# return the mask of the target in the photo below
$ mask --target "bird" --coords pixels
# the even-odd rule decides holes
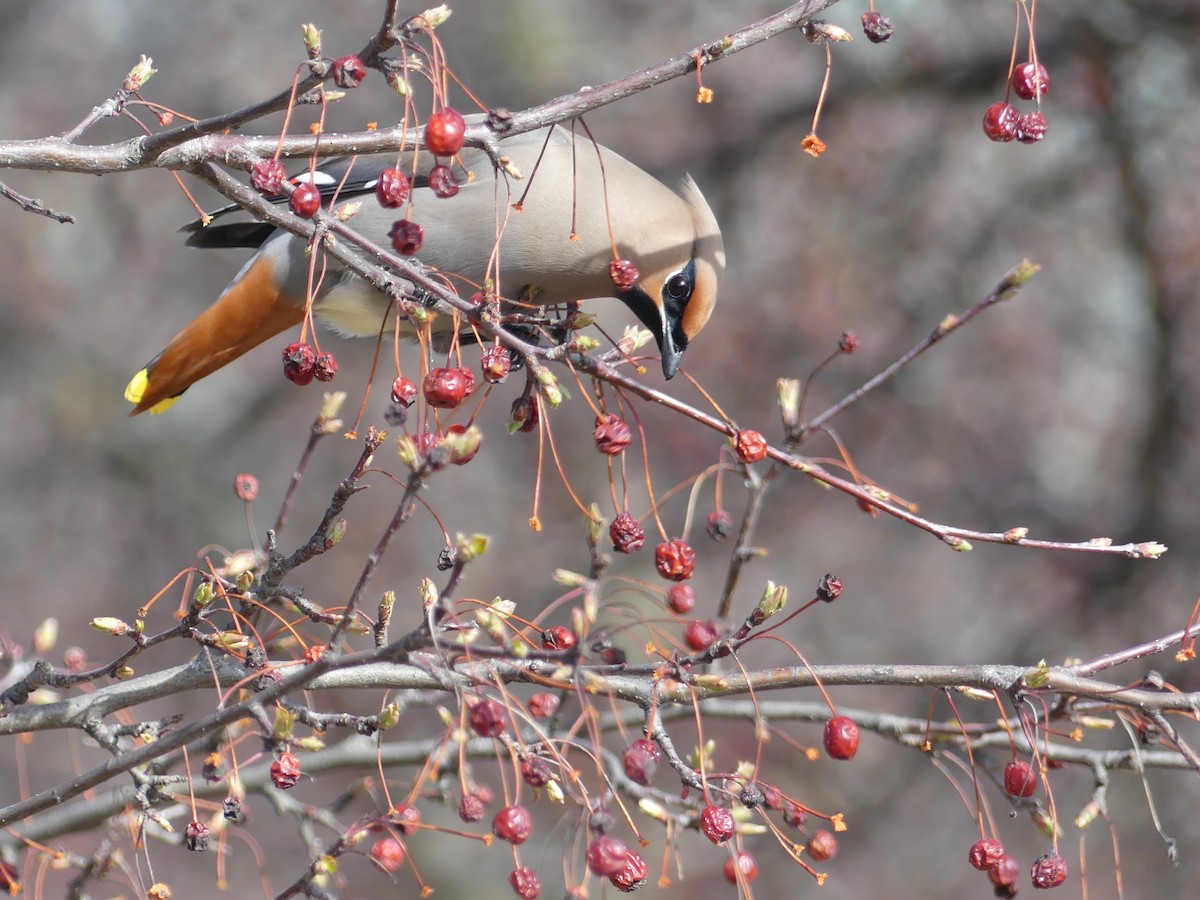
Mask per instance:
[[[711,317],[724,273],[725,257],[720,228],[696,182],[688,175],[673,189],[610,149],[576,135],[570,127],[559,125],[498,140],[496,153],[465,146],[451,164],[461,190],[453,197],[439,197],[430,187],[427,176],[437,160],[427,151],[419,151],[415,168],[411,151],[330,159],[306,176],[327,195],[363,202],[346,224],[368,239],[387,248],[389,229],[404,211],[382,207],[372,194],[382,171],[395,167],[413,176],[408,218],[424,226],[424,242],[414,258],[470,297],[490,275],[499,295],[531,297],[542,306],[605,297],[619,298],[652,333],[659,348],[664,378],[673,377],[683,353]],[[211,307],[187,325],[129,382],[124,398],[135,405],[130,414],[165,412],[188,387],[265,341],[303,322],[309,289],[307,242],[265,222],[237,222],[213,225],[192,224],[188,245],[205,248],[253,248],[257,250]],[[312,300],[313,317],[345,336],[376,336],[394,324],[395,303],[330,257],[318,264],[328,267]],[[637,282],[618,287],[609,271],[615,255],[636,266]],[[441,316],[433,328],[453,331],[455,317]],[[218,210],[213,219],[239,208]]]

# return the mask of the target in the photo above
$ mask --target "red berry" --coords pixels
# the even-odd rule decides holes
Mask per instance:
[[[697,620],[690,623],[685,627],[683,636],[685,644],[694,652],[703,652],[717,640],[717,631],[715,623],[710,620]]]
[[[827,754],[833,759],[850,760],[855,756],[858,748],[859,734],[857,726],[853,720],[845,716],[835,716],[826,722],[824,730],[824,746]]]
[[[1046,121],[1044,115],[1038,111],[1021,116],[1017,123],[1016,136],[1019,142],[1027,144],[1037,143],[1044,139],[1046,132]]]
[[[655,550],[655,565],[658,572],[663,578],[674,581],[683,581],[688,579],[692,576],[695,567],[696,555],[694,550],[689,543],[681,539],[675,539],[658,544]]]
[[[470,445],[460,450],[456,448],[450,453],[450,462],[455,465],[464,465],[468,463],[477,455],[482,443],[481,439],[476,442],[462,442]],[[446,430],[447,436],[460,436],[467,433],[467,425],[456,423],[449,426]],[[477,429],[475,433],[481,438],[481,434]]]
[[[522,396],[514,400],[511,406],[510,422],[508,428],[510,434],[519,431],[525,433],[530,433],[538,429],[539,417],[537,402],[530,396]]]
[[[610,539],[614,549],[618,552],[629,554],[637,552],[645,544],[645,534],[639,522],[630,513],[622,512],[612,522],[609,529]]]
[[[842,333],[839,339],[839,351],[845,354],[849,355],[855,352],[860,345],[860,338],[853,332],[847,331]]]
[[[315,371],[316,353],[307,343],[295,342],[284,348],[282,355],[285,377],[297,385],[306,385],[312,381]]]
[[[392,384],[391,391],[391,398],[394,403],[400,406],[407,407],[411,406],[415,400],[417,395],[417,388],[414,382],[407,378],[401,376],[395,378]]]
[[[423,393],[430,406],[449,409],[458,407],[473,387],[474,377],[470,370],[460,367],[449,368],[439,367],[430,370],[423,382]]]
[[[505,347],[493,346],[484,351],[481,358],[481,370],[485,381],[495,384],[504,382],[510,373],[512,362],[510,354]]]
[[[1016,760],[1005,765],[1003,776],[1004,790],[1009,794],[1016,797],[1029,797],[1036,791],[1036,779],[1030,765],[1022,760]]]
[[[731,514],[724,509],[712,511],[706,518],[706,531],[714,541],[723,542],[734,532],[734,522]]]
[[[332,353],[324,352],[317,355],[315,360],[313,373],[315,378],[319,381],[328,382],[334,379],[338,370],[338,365],[335,357]]]
[[[685,615],[693,609],[696,601],[695,591],[689,584],[679,583],[672,586],[668,591],[666,597],[667,604],[671,611],[678,615]]]
[[[894,25],[891,19],[875,11],[870,11],[862,15],[861,19],[863,31],[868,40],[877,44],[889,41],[894,32]]]
[[[470,823],[482,820],[485,813],[485,805],[478,795],[473,793],[469,793],[464,795],[459,804],[458,811],[459,816],[462,821]]]
[[[734,438],[734,444],[735,454],[741,462],[748,464],[760,461],[766,457],[767,451],[767,444],[762,434],[752,430],[739,430]]]
[[[638,269],[629,259],[615,259],[609,265],[609,272],[610,278],[619,291],[629,291],[635,286],[640,276]]]
[[[397,827],[401,834],[408,835],[415,831],[421,818],[420,810],[413,805],[405,804],[397,808],[390,817],[389,821]]]
[[[803,826],[807,818],[807,810],[803,807],[791,800],[785,800],[783,803],[783,819],[786,824],[793,828],[799,829]]]
[[[403,865],[406,855],[403,846],[396,838],[388,836],[380,839],[373,844],[370,851],[371,858],[388,873],[394,873]]]
[[[350,55],[336,60],[333,67],[333,75],[335,83],[339,88],[351,89],[357,87],[366,75],[366,69],[358,56]]]
[[[991,881],[995,886],[1000,887],[1015,885],[1020,873],[1020,868],[1015,858],[1005,853],[996,865],[987,871]]]
[[[253,474],[243,473],[236,476],[234,482],[234,488],[236,497],[246,502],[254,501],[257,498],[259,490],[259,483],[257,479]]]
[[[1039,889],[1050,889],[1061,885],[1066,879],[1068,872],[1068,865],[1066,859],[1056,853],[1044,853],[1036,859],[1031,868],[1031,877],[1034,888]]]
[[[534,694],[529,698],[528,707],[530,715],[536,718],[550,718],[557,710],[560,702],[557,695],[540,692]]]
[[[548,650],[570,650],[576,646],[576,635],[563,625],[551,627],[542,632],[541,641],[542,648]]]
[[[1020,118],[1020,114],[1016,107],[1006,102],[998,101],[987,108],[983,121],[983,128],[988,138],[998,142],[1007,142],[1013,140],[1017,135],[1017,123]]]
[[[726,842],[734,835],[735,825],[731,811],[725,808],[707,804],[701,814],[700,819],[700,830],[713,844],[720,844]]]
[[[1014,91],[1021,99],[1030,100],[1048,94],[1050,85],[1048,71],[1040,62],[1036,64],[1030,60],[1017,66],[1014,70],[1011,77],[1011,84]]]
[[[621,454],[632,442],[631,432],[627,424],[620,418],[614,415],[607,415],[597,418],[593,433],[593,439],[598,450],[605,454],[615,456]]]
[[[630,851],[626,844],[615,837],[603,835],[592,841],[587,848],[586,857],[588,868],[595,874],[602,877],[608,877],[621,871],[624,867]]]
[[[409,256],[416,254],[421,248],[424,238],[424,227],[408,219],[401,219],[392,224],[388,234],[393,249],[399,254]]]
[[[627,893],[637,890],[644,884],[648,874],[648,867],[643,857],[638,853],[631,850],[627,855],[625,865],[621,870],[609,877],[610,882],[619,890]]]
[[[303,218],[312,218],[320,208],[321,198],[319,189],[310,183],[301,183],[296,186],[289,199],[289,205],[293,213]]]
[[[207,850],[210,836],[210,831],[208,827],[202,823],[197,821],[192,821],[186,826],[184,835],[187,848],[192,851],[201,852]]]
[[[661,750],[654,741],[644,738],[636,739],[624,752],[622,759],[625,773],[630,780],[642,786],[648,785],[652,779],[661,758]]]
[[[267,196],[277,195],[281,192],[283,184],[286,179],[286,171],[282,163],[277,160],[270,159],[257,161],[251,169],[251,182],[254,188],[260,193]]]
[[[972,845],[969,852],[969,862],[975,868],[982,871],[986,871],[996,866],[1001,860],[1004,855],[1004,849],[1001,843],[993,838],[981,838]]]
[[[285,751],[280,756],[270,767],[271,778],[276,788],[283,789],[290,789],[298,782],[301,771],[300,763],[297,757],[289,751]]]
[[[453,156],[462,149],[466,125],[463,116],[451,107],[444,107],[430,115],[426,123],[424,132],[425,144],[431,153],[438,156]]]
[[[532,822],[531,815],[525,807],[518,804],[505,807],[499,810],[493,819],[492,828],[494,834],[501,839],[516,845],[523,843],[530,836],[532,829]]]
[[[451,198],[459,192],[459,184],[454,172],[446,165],[436,165],[430,171],[427,177],[429,186],[435,195],[440,198]]]
[[[418,455],[424,458],[429,458],[431,454],[440,442],[440,437],[435,433],[427,431],[413,435],[413,439],[416,449]],[[444,465],[445,459],[439,461]]]
[[[832,574],[826,574],[820,581],[817,588],[816,593],[817,598],[824,602],[831,603],[839,597],[843,589],[843,584],[840,578]]]
[[[506,727],[506,718],[504,708],[498,701],[490,698],[484,698],[472,706],[468,714],[469,724],[476,734],[482,737],[497,737]]]
[[[379,203],[382,207],[391,209],[400,207],[407,199],[410,189],[410,182],[405,172],[395,168],[385,168],[380,174],[375,186],[375,194]]]
[[[735,857],[726,858],[723,868],[723,873],[726,880],[732,884],[737,884],[739,870],[743,883],[747,884],[754,881],[758,874],[758,866],[753,856],[745,851],[739,851]]]
[[[544,786],[551,781],[553,776],[550,767],[542,757],[530,756],[520,761],[520,769],[523,780],[532,787],[539,788]]]
[[[516,895],[524,900],[534,900],[541,895],[541,887],[539,879],[535,871],[527,867],[518,867],[511,872],[508,879],[509,883]]]
[[[810,836],[807,846],[808,852],[814,861],[821,862],[831,859],[836,856],[838,849],[838,843],[835,835],[827,830],[818,830]]]

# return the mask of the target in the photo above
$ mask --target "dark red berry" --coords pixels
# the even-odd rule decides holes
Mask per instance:
[[[506,727],[506,718],[504,708],[498,701],[490,698],[484,698],[472,706],[468,714],[468,719],[470,726],[475,733],[482,737],[497,737]]]
[[[550,718],[557,710],[560,703],[558,696],[543,692],[533,694],[529,699],[528,706],[530,715],[536,718]]]
[[[735,857],[730,857],[725,860],[723,867],[723,873],[726,880],[732,884],[737,884],[739,880],[738,876],[740,872],[742,882],[747,884],[754,881],[758,874],[758,866],[753,856],[745,851],[739,851]]]
[[[274,196],[279,194],[286,179],[286,171],[282,163],[277,160],[271,159],[258,161],[251,169],[251,181],[254,188],[261,194],[268,196]]]
[[[470,823],[482,820],[485,813],[485,805],[477,794],[469,793],[464,795],[459,804],[458,811],[459,816],[462,821]]]
[[[440,437],[434,432],[425,431],[412,436],[416,448],[417,454],[423,458],[428,459],[440,442]],[[444,465],[445,461],[443,458],[439,464]]]
[[[863,31],[868,40],[877,44],[889,41],[894,32],[894,26],[891,19],[875,11],[871,11],[863,14],[861,18]]]
[[[807,818],[807,810],[792,800],[783,800],[783,822],[793,828],[799,829],[803,826]]]
[[[492,828],[494,834],[501,839],[516,845],[523,843],[530,836],[532,829],[532,819],[530,813],[525,807],[518,804],[505,807],[499,810],[493,819]]]
[[[983,128],[988,138],[994,141],[1001,142],[1012,141],[1017,135],[1017,124],[1020,118],[1020,113],[1015,106],[1007,102],[999,101],[990,105],[985,112],[983,120]]]
[[[689,584],[679,583],[672,586],[668,591],[666,597],[667,604],[671,611],[678,615],[685,615],[693,609],[696,601],[695,591]]]
[[[714,541],[723,542],[734,532],[734,521],[732,515],[725,510],[720,509],[709,513],[706,519],[706,531]]]
[[[312,347],[306,343],[294,342],[283,349],[282,358],[285,377],[297,385],[306,385],[312,381],[315,373],[316,354]]]
[[[314,364],[313,374],[317,381],[328,382],[333,380],[338,370],[338,365],[335,357],[332,353],[324,352],[317,355]]]
[[[611,883],[622,892],[632,892],[638,889],[644,884],[648,874],[648,865],[640,854],[631,850],[627,855],[624,867],[618,872],[608,877]]]
[[[256,499],[259,491],[259,484],[258,480],[254,475],[247,473],[243,473],[236,476],[234,482],[234,488],[237,498],[246,502],[252,501]]]
[[[1036,778],[1029,764],[1022,760],[1016,760],[1007,764],[1004,769],[1003,776],[1004,789],[1009,794],[1016,797],[1029,797],[1036,791]]]
[[[424,132],[425,144],[428,150],[436,156],[453,156],[462,149],[466,125],[464,117],[452,107],[445,107],[431,114],[426,123]]]
[[[270,768],[271,778],[276,788],[283,789],[290,789],[298,782],[301,772],[301,767],[298,758],[289,751],[285,751],[272,764]]]
[[[593,439],[598,450],[605,454],[615,456],[620,454],[632,443],[632,436],[628,425],[620,418],[614,415],[607,415],[597,418],[593,433]]]
[[[553,776],[550,766],[543,758],[536,756],[530,756],[520,761],[520,769],[523,780],[531,787],[540,788],[551,782]]]
[[[394,379],[391,389],[391,400],[399,406],[410,407],[417,397],[417,387],[414,382],[407,378],[399,376]]]
[[[856,723],[847,716],[835,716],[826,722],[824,730],[824,745],[826,752],[831,758],[841,760],[850,760],[856,755],[859,739],[859,732]]]
[[[392,224],[388,234],[393,249],[399,254],[409,256],[416,254],[422,248],[424,237],[424,227],[408,219],[401,219]]]
[[[333,67],[333,74],[335,83],[339,88],[350,89],[355,88],[366,77],[366,68],[357,56],[349,55],[335,61]]]
[[[289,205],[293,213],[303,218],[312,218],[320,208],[321,198],[319,189],[310,183],[301,183],[296,186],[289,199]]]
[[[542,632],[541,643],[542,648],[548,650],[568,650],[574,648],[576,644],[576,635],[569,629],[561,625],[552,627]]]
[[[510,874],[508,880],[515,894],[523,900],[534,900],[541,895],[541,883],[535,871],[527,867],[517,867]]]
[[[969,862],[975,868],[982,871],[986,871],[997,865],[1004,855],[1004,849],[1001,843],[993,838],[981,838],[972,845],[969,852]]]
[[[630,513],[622,512],[614,519],[609,528],[610,539],[614,549],[618,552],[629,554],[637,552],[645,543],[645,534],[639,522]]]
[[[532,396],[522,396],[514,400],[511,406],[510,422],[508,428],[510,434],[519,431],[525,433],[530,433],[538,429],[539,416],[537,403]]]
[[[464,465],[468,463],[477,455],[482,443],[481,439],[476,441],[462,443],[469,445],[461,449],[455,447],[450,454],[450,462],[455,465]],[[447,436],[457,437],[466,434],[468,430],[467,426],[456,422],[446,429]],[[474,434],[481,438],[481,433],[477,428]]]
[[[817,588],[816,593],[817,598],[824,602],[831,603],[839,597],[843,589],[843,585],[841,579],[832,574],[826,574],[820,581]]]
[[[210,831],[208,827],[202,823],[197,821],[192,821],[186,826],[184,836],[186,845],[188,850],[199,852],[207,851],[210,835]]]
[[[406,856],[403,846],[396,838],[388,836],[378,840],[371,846],[370,857],[383,869],[389,873],[395,873],[404,863]]]
[[[389,821],[398,828],[401,834],[407,835],[411,834],[416,830],[421,818],[420,809],[410,804],[404,804],[397,808],[390,816]]]
[[[731,811],[726,808],[708,804],[701,813],[700,820],[700,830],[713,844],[722,844],[734,836],[735,824]]]
[[[831,859],[836,856],[838,849],[838,843],[835,835],[827,830],[818,830],[811,835],[807,844],[808,852],[814,861],[821,862]]]
[[[1018,121],[1016,135],[1018,141],[1027,144],[1037,143],[1044,139],[1046,132],[1046,121],[1044,115],[1038,112],[1022,115]]]
[[[685,628],[683,636],[685,644],[694,652],[703,652],[717,640],[717,631],[715,623],[710,620],[697,620],[689,623]]]
[[[1020,867],[1015,858],[1005,853],[997,864],[987,871],[991,882],[998,887],[1015,885],[1020,873]]]
[[[1031,868],[1031,877],[1034,888],[1039,889],[1048,889],[1060,886],[1066,879],[1068,872],[1068,865],[1066,859],[1056,853],[1044,853],[1036,859]]]
[[[379,203],[382,207],[391,209],[401,207],[408,197],[410,189],[410,182],[405,172],[395,168],[386,168],[380,174],[375,186],[375,194]]]
[[[757,462],[765,458],[767,451],[767,444],[761,433],[751,430],[739,430],[734,438],[734,448],[737,458],[742,462],[747,464]]]
[[[511,356],[505,347],[493,346],[484,351],[481,358],[481,370],[485,381],[495,384],[504,382],[510,373],[512,363]]]
[[[624,867],[630,851],[626,844],[617,838],[605,834],[594,839],[589,845],[586,852],[587,867],[595,874],[602,877],[608,877],[621,871]]]
[[[624,752],[622,759],[625,773],[630,780],[640,785],[647,786],[652,779],[661,758],[661,750],[654,741],[644,738],[636,739]]]
[[[683,581],[688,579],[693,575],[696,559],[696,553],[689,543],[681,539],[674,539],[659,544],[655,550],[655,565],[658,572],[665,579],[676,581]]]
[[[629,259],[616,259],[609,264],[609,272],[610,278],[618,290],[623,292],[631,290],[636,284],[640,276],[638,269]]]
[[[423,390],[424,396],[429,405],[438,408],[455,408],[461,404],[473,386],[474,377],[470,370],[460,367],[449,368],[439,367],[430,370],[423,382]]]
[[[846,331],[839,337],[839,351],[848,355],[854,353],[860,345],[860,339],[854,332]]]
[[[1040,62],[1036,64],[1030,60],[1017,66],[1014,70],[1011,77],[1011,84],[1014,92],[1022,99],[1029,100],[1048,94],[1050,85],[1048,71]]]
[[[428,174],[428,184],[435,195],[440,198],[451,198],[459,192],[459,185],[458,180],[453,171],[447,165],[435,165]]]
[[[230,795],[223,800],[222,807],[222,813],[224,818],[229,821],[236,822],[240,822],[244,821],[242,802],[240,798]]]

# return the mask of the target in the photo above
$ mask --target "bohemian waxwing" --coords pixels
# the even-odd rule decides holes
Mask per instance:
[[[452,164],[461,188],[456,197],[438,198],[423,176],[437,160],[422,151],[407,218],[424,226],[424,242],[414,259],[449,279],[465,297],[484,284],[500,232],[496,290],[507,298],[530,293],[542,305],[609,296],[620,298],[657,339],[665,377],[673,377],[686,347],[710,318],[724,271],[724,250],[719,228],[706,201],[689,176],[674,191],[609,149],[597,147],[563,127],[554,127],[547,143],[545,132],[526,133],[499,142],[499,153],[509,158],[524,180],[513,181],[482,151],[465,147]],[[131,414],[163,411],[193,383],[303,320],[310,273],[305,241],[266,223],[245,222],[192,229],[189,246],[259,248],[214,305],[189,324],[130,382],[124,397],[136,406]],[[395,308],[388,298],[331,259],[312,305],[314,316],[345,335],[377,336]],[[406,215],[405,209],[383,209],[371,194],[382,169],[394,166],[412,175],[412,155],[380,154],[357,158],[337,198],[363,200],[360,210],[347,222],[366,238],[387,248],[391,224]],[[609,275],[614,240],[618,257],[634,262],[641,279],[629,290],[620,290]],[[331,195],[346,172],[349,159],[334,159],[318,168],[313,182]],[[445,316],[434,322],[434,333],[453,329],[453,318]],[[527,189],[520,212],[508,208]]]

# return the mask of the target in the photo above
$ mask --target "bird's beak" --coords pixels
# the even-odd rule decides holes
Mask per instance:
[[[673,335],[673,329],[668,321],[664,328],[662,337],[659,343],[664,377],[669,380],[674,376],[681,362],[683,354],[683,348],[677,347]]]

